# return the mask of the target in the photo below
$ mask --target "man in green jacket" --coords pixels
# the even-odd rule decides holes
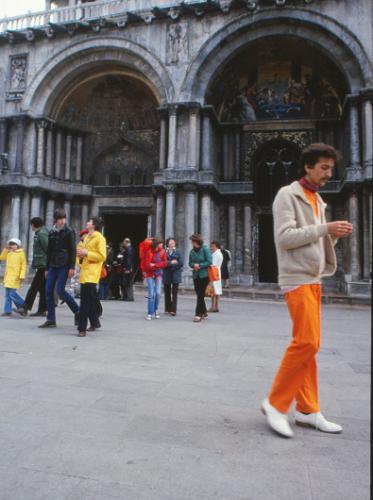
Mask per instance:
[[[45,316],[47,307],[46,307],[45,284],[46,284],[45,273],[47,269],[47,260],[48,238],[49,231],[47,229],[43,224],[43,220],[39,217],[35,217],[30,220],[31,229],[34,233],[33,244],[33,251],[32,268],[36,270],[36,271],[29,289],[27,293],[23,307],[19,308],[17,312],[25,316],[32,309],[37,293],[39,293],[39,304],[37,312],[29,315],[32,316]]]

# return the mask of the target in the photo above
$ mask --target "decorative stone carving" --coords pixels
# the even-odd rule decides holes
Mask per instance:
[[[20,54],[18,55],[10,56],[9,70],[8,89],[9,89],[6,96],[7,100],[21,100],[26,88],[27,76],[28,54]]]
[[[175,64],[186,61],[188,57],[188,35],[187,24],[184,22],[179,22],[175,23],[171,23],[168,27],[167,46],[167,64]]]

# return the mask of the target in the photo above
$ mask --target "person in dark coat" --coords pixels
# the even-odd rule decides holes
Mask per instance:
[[[60,208],[55,210],[54,215],[54,225],[52,229],[49,233],[48,240],[46,281],[46,292],[47,314],[46,322],[39,326],[39,328],[45,328],[56,327],[54,291],[55,285],[59,297],[66,303],[75,316],[75,324],[77,324],[78,318],[79,306],[70,294],[66,292],[65,288],[67,279],[72,277],[75,271],[76,253],[75,235],[73,231],[66,223],[66,213],[64,209]]]
[[[27,312],[31,310],[37,295],[39,292],[39,302],[37,311],[29,316],[45,316],[47,308],[46,304],[45,287],[46,282],[45,275],[47,268],[48,231],[48,229],[44,226],[43,221],[40,217],[33,217],[30,222],[31,228],[34,233],[33,242],[33,249],[32,268],[36,271],[26,296],[24,305],[16,311],[22,315],[27,315]]]
[[[223,262],[221,268],[221,277],[223,285],[223,288],[228,288],[229,286],[229,267],[231,259],[231,256],[230,251],[225,248],[225,247],[221,246],[221,250],[223,257]]]
[[[163,270],[163,278],[165,301],[165,313],[175,317],[177,310],[177,301],[178,287],[182,280],[182,271],[183,263],[181,253],[176,248],[176,240],[173,238],[169,238],[166,242],[167,267]]]
[[[123,242],[123,249],[121,253],[122,257],[122,266],[123,270],[121,287],[122,291],[122,300],[127,301],[134,301],[133,287],[134,269],[134,258],[135,254],[134,249],[129,238],[125,238]]]

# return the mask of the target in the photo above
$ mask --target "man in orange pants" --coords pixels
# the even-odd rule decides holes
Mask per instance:
[[[316,143],[304,148],[301,161],[305,171],[305,176],[289,185],[280,189],[273,204],[275,242],[279,269],[279,283],[285,294],[285,298],[293,324],[292,340],[286,351],[268,396],[262,403],[261,410],[266,415],[269,426],[282,436],[292,437],[293,433],[288,420],[287,413],[293,401],[296,401],[295,421],[297,425],[315,428],[325,432],[336,433],[343,431],[340,425],[327,421],[320,411],[318,397],[318,386],[316,356],[320,346],[321,322],[321,277],[333,275],[336,269],[336,260],[334,245],[337,238],[346,237],[352,233],[352,225],[346,221],[338,221],[327,223],[325,217],[325,204],[317,191],[331,178],[338,154],[334,147],[321,143]]]

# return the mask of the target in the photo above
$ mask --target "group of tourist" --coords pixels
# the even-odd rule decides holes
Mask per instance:
[[[338,433],[343,430],[341,426],[327,420],[319,410],[316,356],[320,346],[321,324],[321,279],[336,272],[336,257],[334,246],[338,238],[347,238],[353,231],[353,225],[345,220],[326,222],[325,205],[318,192],[331,178],[339,154],[333,147],[322,143],[315,143],[303,149],[301,162],[304,172],[302,179],[280,189],[274,201],[274,233],[279,273],[279,284],[284,294],[293,324],[293,338],[287,349],[268,395],[262,402],[261,408],[271,429],[285,437],[292,437],[293,433],[287,415],[292,402],[296,402],[295,421],[297,425],[315,428],[326,433]],[[54,215],[55,223],[48,235],[39,218],[31,219],[31,229],[35,231],[33,265],[36,271],[25,300],[16,292],[26,274],[26,259],[19,238],[11,238],[0,256],[0,260],[6,260],[4,280],[5,292],[4,316],[11,316],[12,301],[20,314],[25,315],[31,308],[37,292],[41,295],[36,315],[42,315],[47,308],[47,318],[41,328],[56,327],[54,288],[73,312],[80,336],[86,336],[88,319],[91,331],[100,327],[99,316],[102,311],[97,290],[107,256],[106,242],[100,231],[101,221],[93,216],[87,223],[87,232],[76,247],[74,233],[66,224],[66,215],[63,209],[57,209]],[[161,239],[151,237],[140,245],[141,268],[148,287],[148,302],[147,319],[159,318],[159,305],[162,282],[165,289],[165,312],[175,317],[177,309],[177,297],[183,263],[174,238],[167,239],[165,250]],[[218,312],[221,292],[221,268],[224,258],[216,240],[207,247],[198,233],[190,237],[192,247],[189,257],[197,300],[194,321],[200,322],[207,318],[206,293],[212,296],[211,311]],[[80,268],[80,307],[65,290],[66,280],[75,273],[76,257]]]
[[[97,217],[90,218],[79,235],[80,239],[76,246],[74,231],[66,224],[66,211],[60,208],[54,211],[54,226],[48,231],[40,217],[35,217],[30,220],[31,229],[34,233],[32,267],[36,271],[24,300],[17,292],[26,275],[26,257],[19,238],[11,238],[0,256],[0,260],[6,260],[4,284],[6,290],[3,316],[12,316],[12,301],[15,306],[14,312],[25,317],[32,308],[37,294],[39,293],[38,310],[30,316],[46,316],[46,320],[39,328],[56,328],[56,318],[55,309],[59,298],[72,310],[79,337],[85,337],[89,331],[93,331],[101,327],[100,318],[102,311],[101,301],[107,298],[112,273],[114,277],[121,276],[114,284],[122,290],[123,300],[133,301],[134,251],[129,238],[124,239],[117,257],[113,257],[112,248],[101,233],[102,225],[101,219]],[[164,249],[162,240],[154,237],[142,242],[141,267],[148,291],[147,310],[146,320],[159,319],[161,289],[163,284],[165,301],[165,313],[171,316],[177,315],[177,299],[179,286],[182,281],[183,262],[181,252],[177,249],[175,238],[169,238]],[[222,293],[221,270],[223,256],[218,241],[211,242],[211,246],[204,245],[201,235],[195,234],[190,237],[192,247],[189,257],[189,266],[192,270],[194,286],[197,297],[194,322],[200,322],[208,316],[205,300],[206,293],[211,297],[211,312],[219,312],[218,299]],[[215,268],[215,278],[208,277],[211,268]],[[70,279],[70,294],[66,289],[67,280]],[[76,302],[75,297],[80,297],[80,305]]]

